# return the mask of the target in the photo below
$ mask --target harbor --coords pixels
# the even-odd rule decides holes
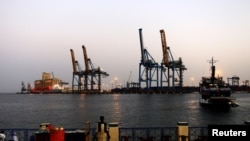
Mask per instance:
[[[150,53],[150,52],[144,45],[144,40],[142,30],[142,28],[138,28],[139,36],[141,59],[138,63],[138,81],[131,81],[131,71],[128,79],[124,85],[117,85],[117,77],[115,77],[115,86],[113,89],[113,81],[112,84],[112,88],[107,90],[102,88],[104,86],[103,79],[108,78],[110,74],[103,70],[101,66],[96,67],[93,63],[91,58],[89,57],[86,46],[82,44],[82,50],[84,65],[82,66],[77,59],[73,48],[69,49],[71,58],[72,66],[72,78],[71,87],[69,82],[64,82],[58,78],[54,78],[53,73],[49,73],[43,72],[41,80],[34,80],[34,89],[29,82],[27,89],[23,81],[22,82],[21,92],[17,93],[38,93],[36,94],[45,93],[45,94],[52,93],[92,94],[103,93],[144,93],[148,94],[153,93],[158,93],[162,94],[167,93],[188,93],[202,90],[201,89],[200,86],[184,86],[184,72],[189,70],[184,64],[185,60],[180,57],[177,59],[173,57],[172,51],[167,44],[167,40],[164,28],[159,30],[161,42],[162,54],[162,61],[160,62],[155,61],[154,57]],[[223,85],[227,85],[230,90],[235,91],[250,91],[249,80],[244,80],[243,83],[240,83],[240,76],[235,75],[227,78],[227,81],[223,80]],[[218,74],[218,78],[216,78],[216,71],[211,69],[211,73],[213,73],[212,80],[217,79],[223,79],[223,77]]]
[[[173,56],[169,46],[167,46],[167,41],[164,29],[159,30],[160,36],[161,36],[162,50],[163,57],[162,62],[158,63],[155,60],[148,50],[144,45],[144,41],[143,37],[142,28],[139,28],[139,39],[140,43],[141,59],[139,63],[138,61],[139,67],[139,75],[138,82],[131,82],[131,80],[127,81],[126,85],[127,90],[133,92],[133,93],[137,92],[142,93],[155,93],[174,92],[181,93],[184,91],[183,86],[183,72],[187,69],[183,63],[181,56],[177,61]],[[108,72],[106,72],[100,69],[102,67],[95,67],[92,62],[88,55],[86,47],[83,44],[82,46],[84,62],[84,70],[81,66],[75,56],[74,50],[70,49],[71,56],[72,60],[73,73],[72,80],[72,93],[84,93],[101,92],[102,90],[101,85],[102,87],[102,82],[101,78],[104,78],[109,76]],[[117,88],[117,85],[114,90],[110,90],[113,91],[121,92],[125,89],[121,88]]]
[[[1,48],[0,57],[1,70],[0,77],[0,141],[107,141],[160,141],[218,141],[225,140],[250,141],[250,67],[248,63],[250,47],[250,7],[250,1],[245,0],[235,1],[197,1],[193,0],[189,1],[134,1],[130,0],[124,1],[87,1],[83,0],[71,1],[29,1],[12,0],[10,1],[0,1],[1,39],[0,44]]]

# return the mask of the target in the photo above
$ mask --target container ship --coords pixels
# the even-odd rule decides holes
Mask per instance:
[[[70,91],[69,87],[67,82],[63,82],[61,79],[55,78],[54,77],[53,73],[42,72],[42,79],[40,80],[35,80],[34,83],[34,88],[30,85],[28,85],[27,91],[28,89],[29,93],[37,94],[41,94],[58,93],[69,93]]]

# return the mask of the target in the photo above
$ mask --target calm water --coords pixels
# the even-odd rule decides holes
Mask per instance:
[[[146,94],[141,95],[139,94],[131,94],[83,95],[71,95],[55,94],[41,95],[23,94],[25,95],[17,94],[0,94],[0,128],[38,128],[40,123],[44,122],[48,122],[54,125],[60,125],[66,128],[83,128],[85,121],[90,121],[92,128],[96,124],[100,115],[104,115],[107,122],[119,122],[119,127],[163,127],[176,126],[178,121],[184,121],[188,122],[190,126],[205,126],[208,124],[212,124],[216,123],[221,124],[243,124],[245,120],[250,120],[250,93],[234,93],[233,96],[236,97],[237,101],[240,105],[239,107],[233,108],[228,111],[216,111],[199,106],[199,93],[193,93],[191,94],[154,94],[150,95]]]

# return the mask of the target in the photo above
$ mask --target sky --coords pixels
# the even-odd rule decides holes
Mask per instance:
[[[250,66],[249,62],[250,58],[249,52],[250,52],[250,0],[153,0],[107,0],[103,1],[99,0],[0,0],[0,62],[1,66],[0,81],[0,92],[16,92],[21,90],[21,82],[34,84],[35,80],[41,79],[42,72],[53,72],[54,76],[72,84],[72,72],[73,72],[70,49],[74,50],[76,59],[84,70],[84,61],[82,49],[82,45],[86,46],[88,56],[96,67],[100,67],[109,74],[109,77],[103,79],[104,90],[110,88],[115,77],[122,86],[128,80],[131,72],[131,81],[138,82],[139,66],[141,58],[139,34],[139,28],[142,28],[143,38],[145,47],[152,56],[156,62],[161,63],[163,57],[162,54],[160,30],[164,29],[166,35],[167,43],[176,61],[180,56],[187,69],[184,72],[184,86],[197,85],[202,76],[210,76],[210,65],[208,61],[213,57],[217,61],[215,65],[221,76],[223,76],[224,80],[235,75],[240,77],[240,82],[250,79]]]

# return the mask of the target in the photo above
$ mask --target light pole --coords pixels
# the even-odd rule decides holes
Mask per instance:
[[[191,77],[192,87],[195,85],[193,85],[194,79],[194,77]]]
[[[116,77],[114,78],[115,82],[115,88],[117,88],[117,82],[118,78]]]

